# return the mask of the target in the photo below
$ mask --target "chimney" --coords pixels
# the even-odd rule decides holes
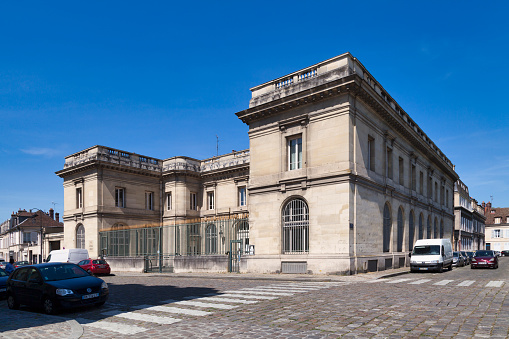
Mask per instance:
[[[54,211],[51,207],[49,210],[49,215],[51,219],[54,219]]]
[[[491,210],[491,202],[490,202],[486,203],[485,215],[486,214],[490,214]]]
[[[55,213],[55,219],[58,223],[59,221],[59,213]]]

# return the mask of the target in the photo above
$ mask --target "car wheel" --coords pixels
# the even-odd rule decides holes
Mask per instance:
[[[7,298],[7,302],[9,309],[15,309],[13,310],[19,309],[20,304],[16,301],[15,297],[11,294],[9,294]]]
[[[448,270],[451,271],[452,271],[453,268],[452,263],[448,266]]]
[[[99,302],[95,304],[96,307],[100,307],[104,305],[105,303],[105,301],[101,301],[103,302]]]
[[[44,313],[49,314],[55,314],[57,310],[54,301],[48,297],[47,297],[45,298],[44,299],[42,305]]]
[[[440,273],[443,273],[443,265],[440,265],[438,269],[439,274]]]

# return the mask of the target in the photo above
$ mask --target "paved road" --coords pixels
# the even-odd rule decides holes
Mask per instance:
[[[193,337],[272,338],[335,338],[339,337],[414,338],[422,336],[446,338],[498,337],[507,338],[509,331],[509,258],[502,258],[499,270],[472,270],[468,267],[456,268],[452,272],[406,274],[380,279],[380,275],[367,274],[348,277],[338,277],[226,275],[157,275],[121,274],[104,278],[110,286],[111,298],[103,307],[82,309],[48,317],[36,310],[22,309],[18,311],[9,310],[4,302],[0,302],[0,315],[4,321],[0,326],[4,338],[35,338],[52,335],[62,338],[185,338]],[[282,280],[292,277],[294,281]]]

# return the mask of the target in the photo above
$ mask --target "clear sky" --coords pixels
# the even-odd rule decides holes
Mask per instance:
[[[316,1],[84,1],[13,1],[0,3],[0,222],[8,219],[12,210],[37,208],[63,213],[63,181],[53,173],[63,168],[65,156],[95,145],[102,145],[161,159],[182,155],[203,159],[216,155],[216,134],[219,139],[219,154],[249,148],[248,128],[234,114],[248,107],[251,87],[349,51],[359,60],[456,166],[456,170],[479,203],[492,200],[495,207],[509,207],[509,115],[507,103],[509,46],[508,3],[504,1]]]

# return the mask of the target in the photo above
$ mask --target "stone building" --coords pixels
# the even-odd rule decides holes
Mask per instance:
[[[453,247],[455,251],[472,251],[484,249],[485,235],[485,222],[486,218],[484,214],[484,208],[478,204],[476,200],[470,197],[468,187],[460,179],[455,183],[454,190],[454,201],[455,223]]]
[[[414,241],[419,238],[452,238],[454,226],[453,190],[458,177],[451,162],[355,57],[347,53],[252,88],[249,108],[236,114],[249,128],[250,149],[204,160],[180,157],[161,160],[101,146],[96,146],[66,157],[64,169],[56,173],[64,179],[65,246],[88,248],[93,255],[106,255],[127,266],[149,270],[153,267],[175,271],[226,271],[285,273],[349,274],[405,266]]]
[[[483,201],[482,206],[485,210],[486,220],[486,249],[490,249],[496,251],[509,250],[509,208],[492,207],[491,201],[485,204]]]

